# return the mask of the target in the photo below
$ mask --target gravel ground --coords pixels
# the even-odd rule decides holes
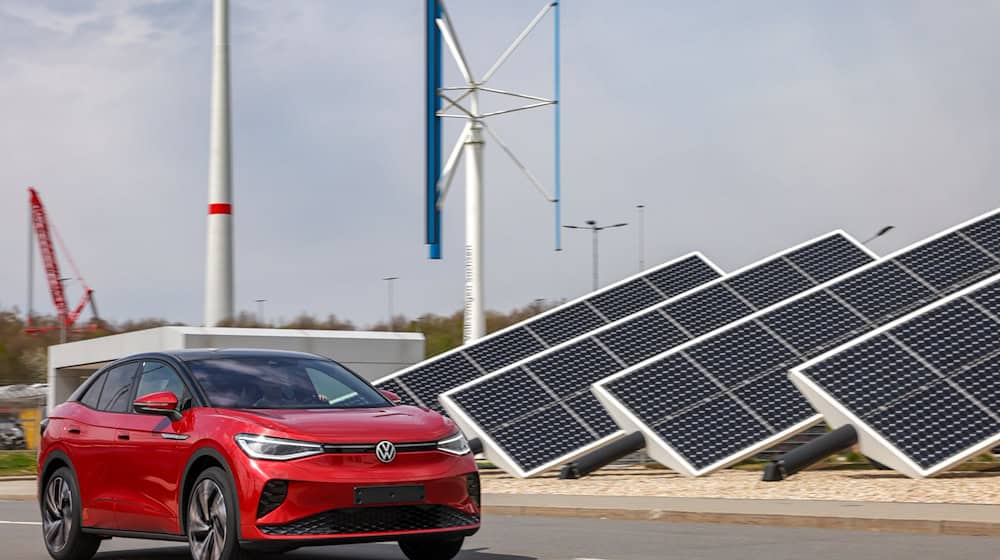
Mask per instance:
[[[890,471],[868,470],[834,470],[802,472],[782,482],[761,482],[761,472],[726,470],[704,477],[692,479],[667,471],[632,468],[619,470],[605,470],[579,480],[559,480],[556,473],[532,479],[519,479],[495,470],[483,470],[483,491],[487,493],[694,497],[758,499],[845,500],[861,501],[982,504],[1000,504],[1000,473],[952,472],[931,479],[915,480]]]

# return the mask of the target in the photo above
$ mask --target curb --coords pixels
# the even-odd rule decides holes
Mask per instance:
[[[1000,523],[920,520],[832,517],[825,516],[687,512],[678,511],[622,509],[548,507],[525,506],[484,506],[484,513],[500,515],[556,516],[565,517],[610,519],[618,520],[724,524],[831,529],[918,534],[1000,537]]]
[[[4,482],[25,481],[34,481],[38,478],[34,475],[24,475],[22,476],[8,476],[0,477],[0,483]]]
[[[19,494],[17,495],[0,495],[0,502],[4,501],[27,502],[37,502],[35,495],[29,495]]]

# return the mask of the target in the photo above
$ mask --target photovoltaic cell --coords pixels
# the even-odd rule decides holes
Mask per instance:
[[[1000,221],[994,214],[975,220],[898,253],[880,263],[867,266],[697,340],[654,357],[596,384],[595,392],[621,426],[645,431],[651,456],[688,475],[704,474],[755,454],[821,420],[819,416],[788,378],[785,372],[929,304],[1000,271],[1000,255],[987,249],[999,247]],[[872,394],[901,399],[934,381],[925,370],[925,362],[949,365],[966,360],[969,340],[1000,340],[997,325],[988,325],[983,318],[967,314],[947,322],[934,315],[897,335],[903,338],[918,337],[928,355],[917,360],[888,341],[868,341],[857,360],[840,364],[834,355],[827,365],[834,373],[823,378],[842,400],[865,414],[878,414],[884,404],[873,405]],[[691,364],[718,387],[708,394],[698,390],[699,399],[685,406],[651,407],[640,395],[665,385],[690,384]],[[742,427],[739,439],[731,434],[712,446],[697,436],[732,421],[733,401],[752,419],[753,427]],[[995,305],[997,293],[982,293],[981,299]],[[971,423],[985,430],[989,422]],[[895,426],[887,416],[882,424]],[[947,342],[948,337],[958,337],[961,341]],[[655,377],[645,372],[656,369]]]
[[[447,392],[441,399],[447,411],[468,433],[476,433],[484,443],[484,452],[500,466],[521,477],[534,475],[619,434],[616,424],[589,390],[591,384],[640,361],[751,314],[766,305],[816,286],[820,277],[845,273],[874,259],[864,249],[841,233],[837,232],[788,251],[648,309],[623,318]],[[727,375],[723,372],[711,382],[693,365],[690,377],[704,382],[680,387],[655,385],[657,392],[641,395],[641,388],[636,388],[635,395],[669,407],[689,401],[693,395],[711,394]],[[495,388],[517,382],[527,376],[537,383],[523,388],[536,394],[513,391],[509,398],[531,400],[537,408],[514,418],[496,415]],[[552,426],[566,427],[572,420],[572,446]],[[524,446],[517,432],[533,435],[531,446]],[[788,353],[781,345],[777,350]]]
[[[676,295],[718,278],[722,272],[700,254],[693,253],[553,309],[513,326],[487,336],[460,348],[437,356],[376,381],[376,386],[398,393],[406,404],[414,404],[442,411],[438,401],[439,394],[473,379],[516,362],[644,308],[661,303]]]
[[[887,464],[911,476],[930,476],[960,463],[963,459],[1000,442],[1000,319],[995,312],[995,304],[1000,293],[1000,276],[995,276],[885,327],[853,343],[838,348],[795,369],[791,377],[820,410],[840,418],[847,416],[859,432],[862,451],[876,455]],[[984,249],[988,243],[977,243]]]

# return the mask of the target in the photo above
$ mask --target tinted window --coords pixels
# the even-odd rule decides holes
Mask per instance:
[[[377,390],[335,362],[322,360],[279,357],[241,357],[235,358],[200,360],[187,363],[195,379],[204,390],[213,406],[225,408],[359,408],[388,406],[388,402]]]
[[[91,408],[97,409],[102,389],[106,379],[107,379],[107,375],[105,374],[96,379],[88,388],[87,391],[80,400],[81,403]]]
[[[98,409],[109,412],[129,412],[129,399],[138,363],[129,363],[113,368],[103,375],[106,379],[99,402]]]
[[[142,370],[135,399],[153,393],[166,391],[175,394],[182,410],[190,407],[190,396],[179,374],[171,367],[163,362],[155,361],[148,361],[143,363]]]

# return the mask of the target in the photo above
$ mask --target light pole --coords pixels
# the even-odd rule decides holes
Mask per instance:
[[[60,344],[65,344],[67,341],[68,332],[67,331],[67,327],[68,316],[64,314],[60,314],[59,318],[60,326]],[[65,283],[74,279],[71,277],[62,277],[58,279],[65,294]]]
[[[878,230],[873,236],[869,238],[862,242],[863,245],[866,245],[874,240],[883,236],[896,228],[892,225],[887,225]]]
[[[256,319],[258,324],[264,324],[263,313],[263,304],[267,302],[267,299],[256,299],[254,300],[257,305],[257,315]]]
[[[382,277],[382,281],[386,281],[387,289],[388,326],[391,330],[394,316],[393,301],[393,285],[394,281],[399,279],[399,277],[394,276]]]
[[[645,271],[644,244],[644,210],[645,206],[641,204],[636,205],[638,216],[638,229],[639,249],[638,247],[639,255],[639,272]]]
[[[599,286],[599,275],[598,270],[599,264],[598,233],[603,230],[627,226],[627,223],[621,223],[605,226],[598,226],[596,220],[587,220],[584,226],[564,225],[563,227],[569,229],[591,230],[593,242],[593,291],[597,290]]]

